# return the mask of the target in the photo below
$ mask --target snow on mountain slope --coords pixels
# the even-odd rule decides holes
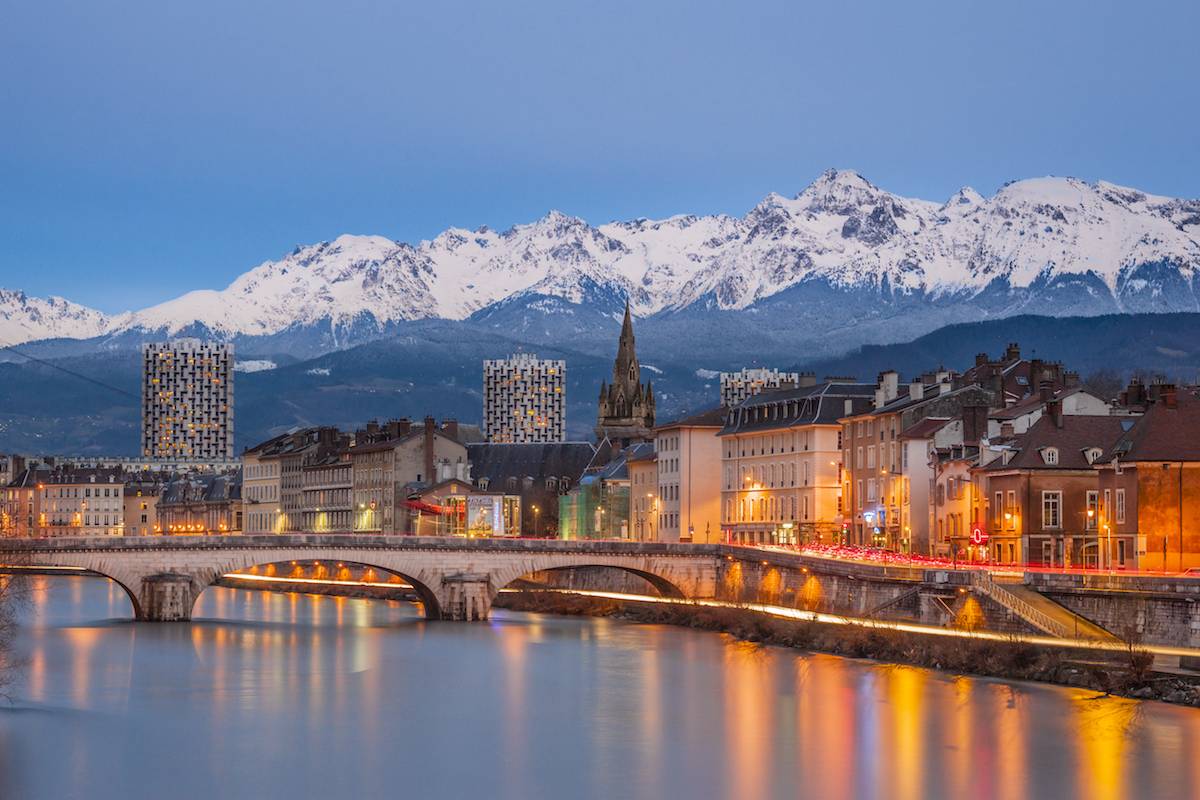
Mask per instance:
[[[28,341],[62,337],[83,338],[100,335],[110,322],[103,313],[71,302],[58,297],[42,298],[29,297],[23,292],[0,288],[0,344],[16,344]]]
[[[1087,288],[1067,313],[1200,309],[1200,201],[1159,197],[1104,182],[1090,183],[1071,178],[1039,178],[1009,183],[989,199],[966,187],[942,203],[901,197],[878,188],[853,171],[828,170],[793,198],[771,193],[743,217],[679,215],[662,220],[639,219],[595,226],[557,211],[506,231],[451,229],[413,246],[377,236],[342,236],[332,242],[300,247],[280,260],[264,262],[219,291],[202,289],[148,309],[110,317],[61,300],[39,300],[0,292],[0,333],[15,341],[58,336],[84,337],[133,331],[173,334],[202,326],[217,336],[277,334],[295,327],[318,326],[328,331],[334,344],[354,331],[380,330],[389,323],[429,318],[460,320],[504,301],[511,308],[526,297],[532,309],[548,307],[536,297],[546,295],[574,304],[594,297],[628,297],[639,316],[693,308],[745,309],[793,287],[820,284],[838,291],[875,291],[891,296],[971,298],[999,285],[1006,292],[1036,293],[1040,287],[1076,283]],[[1081,304],[1094,296],[1094,309]]]

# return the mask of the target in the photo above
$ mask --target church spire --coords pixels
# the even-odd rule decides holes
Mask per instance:
[[[624,318],[620,335],[617,355],[613,370],[613,384],[617,386],[638,387],[640,383],[640,366],[637,360],[635,342],[630,307],[626,299]]]
[[[631,309],[627,298],[611,384],[601,386],[601,396],[596,431],[598,440],[608,439],[623,446],[633,441],[646,441],[651,438],[654,421],[654,408],[653,389],[648,385],[643,385],[640,378],[640,365],[637,359]]]

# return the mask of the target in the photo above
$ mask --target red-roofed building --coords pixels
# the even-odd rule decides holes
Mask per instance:
[[[971,526],[987,532],[989,557],[994,562],[1064,567],[1099,566],[1100,557],[1100,522],[1097,466],[1133,421],[1129,417],[1064,415],[1059,404],[1051,403],[1046,413],[994,460],[975,470],[978,492]]]
[[[1117,566],[1135,566],[1145,570],[1180,571],[1200,566],[1200,389],[1159,385],[1143,417],[1123,420],[1123,431],[1103,457],[1100,473],[1102,547],[1107,563]]]

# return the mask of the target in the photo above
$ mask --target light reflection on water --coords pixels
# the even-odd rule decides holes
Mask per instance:
[[[192,624],[131,624],[128,599],[118,587],[99,578],[39,578],[20,646],[25,663],[14,706],[0,709],[0,798],[386,797],[741,798],[1096,798],[1200,796],[1200,712],[1045,686],[1015,685],[749,645],[712,634],[662,626],[498,612],[490,624],[424,623],[410,604],[224,589],[205,591]]]

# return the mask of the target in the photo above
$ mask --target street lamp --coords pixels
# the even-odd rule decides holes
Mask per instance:
[[[535,538],[538,538],[539,531],[540,509],[538,505],[534,504],[531,508],[534,513],[535,521],[535,527],[534,534]]]

